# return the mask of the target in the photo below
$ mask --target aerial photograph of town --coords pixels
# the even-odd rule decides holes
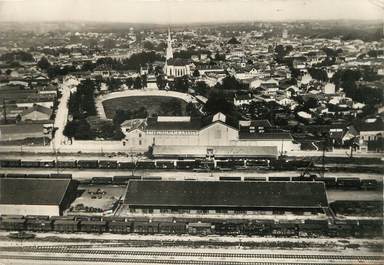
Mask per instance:
[[[0,0],[0,265],[178,264],[183,265],[330,265],[384,265],[383,200],[384,156],[384,0]]]

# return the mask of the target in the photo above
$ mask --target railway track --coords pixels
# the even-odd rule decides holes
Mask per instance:
[[[304,262],[294,262],[296,263],[288,262],[261,261],[228,261],[222,260],[218,261],[188,260],[178,260],[170,259],[166,260],[146,259],[136,258],[138,259],[128,258],[106,258],[84,257],[70,257],[68,256],[64,257],[42,256],[28,256],[8,255],[4,255],[0,254],[0,260],[9,260],[13,259],[22,260],[30,260],[49,261],[53,262],[55,261],[82,262],[105,263],[115,263],[138,264],[172,264],[195,265],[294,265],[306,265],[312,263]],[[317,262],[311,264],[322,265],[334,265],[334,262],[327,262],[321,263]],[[376,265],[379,263],[364,263],[364,265]],[[343,263],[346,264],[352,264],[350,263]],[[336,263],[339,264],[344,264],[342,263]]]
[[[173,251],[155,251],[121,250],[82,249],[78,249],[68,248],[64,246],[58,246],[60,247],[21,248],[23,249],[17,248],[2,249],[9,251],[16,251],[26,253],[39,253],[62,254],[79,254],[98,255],[143,256],[172,257],[217,258],[223,259],[227,258],[248,259],[260,259],[297,260],[324,260],[347,261],[355,261],[359,262],[374,261],[384,261],[384,256],[348,255],[314,254],[304,255],[306,254],[294,254],[272,253],[239,253],[217,252],[190,252],[183,251],[179,252]]]

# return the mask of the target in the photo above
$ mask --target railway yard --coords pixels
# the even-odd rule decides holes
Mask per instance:
[[[189,264],[193,265],[246,264],[384,264],[382,232],[382,175],[374,171],[332,170],[333,165],[321,176],[314,169],[317,165],[311,164],[312,172],[307,169],[306,162],[300,161],[300,166],[293,170],[289,164],[277,169],[267,161],[218,161],[213,165],[198,161],[116,162],[109,160],[75,160],[66,166],[55,167],[55,161],[43,159],[37,162],[32,159],[13,160],[1,159],[0,174],[2,178],[72,179],[78,182],[76,198],[62,216],[2,216],[0,222],[0,264],[114,264],[118,263],[133,264]],[[282,214],[278,212],[265,212],[251,216],[247,212],[208,214],[199,212],[184,214],[179,212],[175,218],[173,213],[132,213],[123,203],[127,182],[132,181],[207,181],[226,182],[230,181],[253,182],[324,182],[330,209],[318,214]],[[20,234],[20,238],[9,238],[15,231]],[[22,233],[31,234],[34,238],[24,238]]]
[[[224,264],[309,264],[382,264],[384,259],[381,249],[383,241],[379,240],[355,239],[333,239],[319,238],[315,239],[243,237],[228,237],[166,236],[162,235],[150,236],[129,235],[119,236],[108,234],[99,235],[91,234],[78,235],[42,234],[37,234],[35,239],[22,241],[4,241],[5,233],[0,233],[1,246],[0,264],[25,264],[26,260],[30,264],[95,264],[99,263],[108,264],[120,263],[133,264],[199,264],[203,265]]]

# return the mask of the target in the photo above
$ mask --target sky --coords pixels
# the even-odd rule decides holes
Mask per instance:
[[[177,24],[181,23],[214,22],[258,21],[303,20],[313,19],[317,20],[340,19],[376,20],[384,18],[384,0],[0,0],[0,21],[19,21],[23,22],[46,21],[93,21],[116,22],[151,23]]]

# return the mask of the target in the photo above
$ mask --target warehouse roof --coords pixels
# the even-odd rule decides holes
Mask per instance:
[[[309,182],[235,182],[201,181],[191,182],[183,181],[130,181],[127,188],[125,203],[131,206],[143,206],[184,207],[211,207],[262,208],[266,207],[273,208],[317,208],[328,205],[324,185],[323,183]]]
[[[71,181],[70,179],[38,179],[16,178],[0,178],[0,204],[31,205],[60,205],[65,195]]]

